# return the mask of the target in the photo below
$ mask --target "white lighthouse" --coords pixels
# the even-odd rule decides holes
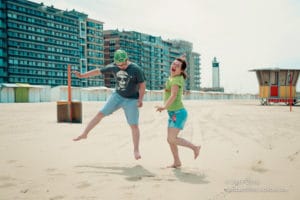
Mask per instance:
[[[217,57],[214,57],[212,63],[212,87],[215,88],[220,88],[220,79],[219,74],[220,76],[219,71],[219,63],[216,58]]]

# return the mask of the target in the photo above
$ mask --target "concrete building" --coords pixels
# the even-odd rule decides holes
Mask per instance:
[[[70,11],[65,11],[57,9],[52,6],[45,6],[42,2],[40,4],[24,0],[1,0],[0,7],[1,11],[0,18],[0,82],[13,83],[26,83],[40,85],[49,85],[54,86],[67,84],[67,66],[71,65],[73,70],[85,71],[95,67],[104,65],[103,42],[103,22],[93,20],[89,19],[87,15],[74,10]],[[71,84],[75,86],[90,85],[97,85],[101,84],[101,80],[93,79],[83,83],[78,79],[73,79]]]
[[[199,90],[201,82],[200,79],[200,54],[196,53],[192,51],[192,43],[181,40],[164,40],[160,37],[133,31],[125,31],[111,30],[103,31],[103,22],[94,19],[90,19],[87,14],[73,10],[69,11],[57,9],[52,6],[47,6],[42,3],[37,3],[24,0],[0,0],[0,83],[24,83],[32,85],[47,85],[52,86],[67,85],[67,66],[71,64],[72,70],[77,70],[83,72],[97,68],[101,68],[113,61],[113,52],[117,49],[121,48],[127,51],[132,61],[140,65],[144,71],[147,79],[147,89],[152,90],[160,90],[164,88],[164,84],[169,74],[170,63],[176,58],[185,53],[188,64],[187,70],[189,77],[186,82],[186,90]],[[114,84],[110,76],[106,77],[97,76],[86,79],[72,78],[72,86],[86,87],[91,86],[103,86],[114,87]]]
[[[201,79],[200,74],[200,65],[201,67],[200,58],[200,54],[195,52],[193,52],[193,44],[190,42],[182,40],[167,40],[172,44],[171,47],[171,57],[171,61],[172,61],[177,57],[183,55],[185,55],[188,66],[186,70],[188,75],[188,79],[186,81],[186,90],[200,90]]]
[[[189,65],[194,66],[194,67],[190,69],[190,77],[192,77],[190,81],[190,90],[194,90],[198,91],[200,90],[201,82],[201,69],[200,71],[201,62],[200,64],[201,59],[200,54],[195,52],[192,52],[191,57],[191,64]]]
[[[158,37],[133,31],[123,31],[121,32],[117,30],[104,30],[104,40],[105,64],[113,63],[113,55],[115,50],[120,49],[127,51],[129,56],[130,60],[136,63],[141,67],[145,74],[147,81],[147,89],[152,90],[162,89],[163,87],[166,67],[169,62],[168,54],[164,54],[167,50],[161,37]],[[107,87],[111,87],[114,83],[112,79],[106,79]]]
[[[113,63],[113,52],[118,49],[123,49],[128,52],[130,60],[138,64],[144,71],[147,81],[147,89],[152,90],[159,90],[164,88],[164,84],[169,74],[170,64],[175,58],[185,54],[189,66],[187,70],[189,77],[186,84],[186,90],[200,90],[200,54],[192,52],[192,45],[190,42],[179,40],[164,40],[160,37],[150,35],[133,31],[105,30],[104,33],[104,44],[105,64]],[[110,87],[115,84],[112,78],[106,77],[106,86]]]

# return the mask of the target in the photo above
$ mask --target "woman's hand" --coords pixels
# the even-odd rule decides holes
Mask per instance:
[[[158,111],[160,112],[166,109],[164,106],[155,106],[157,112]]]

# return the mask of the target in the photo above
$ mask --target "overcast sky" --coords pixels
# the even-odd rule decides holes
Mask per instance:
[[[180,39],[192,42],[194,51],[201,54],[201,71],[202,87],[211,87],[212,83],[211,64],[213,57],[217,57],[220,64],[220,76],[221,86],[225,88],[225,92],[258,93],[258,83],[255,73],[247,70],[258,68],[271,67],[294,68],[300,69],[300,0],[228,0],[224,1],[216,0],[144,0],[32,0],[38,3],[42,2],[48,6],[52,5],[56,8],[64,10],[76,10],[88,14],[90,18],[104,22],[104,29],[115,29],[140,32],[156,36],[160,36],[164,39]],[[298,80],[298,91],[300,89]]]

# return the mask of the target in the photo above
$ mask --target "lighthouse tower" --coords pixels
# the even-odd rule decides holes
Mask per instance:
[[[214,57],[212,63],[212,87],[215,88],[220,88],[220,84],[219,69],[219,63],[216,58],[217,57]]]

